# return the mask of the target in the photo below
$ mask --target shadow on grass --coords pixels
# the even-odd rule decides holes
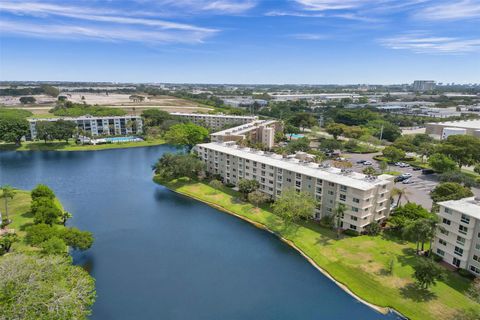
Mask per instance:
[[[415,301],[426,302],[431,300],[437,298],[437,295],[429,290],[424,288],[422,288],[415,284],[411,283],[410,283],[400,289],[400,293],[404,298],[409,299]]]
[[[402,249],[402,255],[398,255],[397,257],[397,261],[403,266],[408,265],[413,267],[416,263],[416,260],[420,258],[420,257],[416,255],[415,249],[411,248],[406,248]]]

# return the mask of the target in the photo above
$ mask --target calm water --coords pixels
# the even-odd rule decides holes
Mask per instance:
[[[240,220],[195,201],[179,195],[153,183],[151,179],[151,166],[161,154],[172,149],[166,146],[92,152],[0,152],[0,184],[8,183],[18,188],[30,189],[40,182],[51,186],[64,205],[75,216],[69,224],[93,232],[96,240],[94,246],[87,252],[74,254],[75,262],[87,266],[96,280],[98,299],[94,306],[92,319],[277,319],[395,319],[393,315],[383,316],[355,300],[318,272],[298,254],[273,236]]]

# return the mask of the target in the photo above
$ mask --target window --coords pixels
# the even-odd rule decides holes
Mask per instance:
[[[285,179],[288,181],[286,182],[290,182],[293,181],[289,178]]]
[[[323,181],[324,180],[319,179],[318,178],[316,182],[318,185],[322,185]]]
[[[301,186],[301,181],[296,181],[295,184],[296,187],[300,188]]]
[[[305,178],[309,181],[313,180],[312,179],[312,178],[308,176]]]
[[[458,247],[455,247],[454,252],[455,254],[461,257],[463,254],[463,249]]]
[[[450,232],[442,228],[441,230],[440,228],[440,233],[445,234],[443,235],[448,235],[449,233]]]
[[[358,203],[361,201],[357,198],[353,198],[352,200],[354,203]]]
[[[350,229],[355,230],[358,228],[356,226],[351,224],[350,227]]]
[[[480,257],[476,255],[473,255],[473,260],[478,261],[476,262],[480,262]]]
[[[360,210],[358,209],[359,208],[353,207],[351,208],[353,212],[357,212]]]
[[[467,234],[468,230],[468,228],[461,225],[459,225],[459,233],[466,234]]]
[[[461,218],[461,222],[466,223],[464,224],[469,224],[470,220],[470,217],[466,216],[467,215],[462,214]]]
[[[452,213],[451,209],[447,208],[444,208],[444,212],[448,214],[451,214]]]
[[[476,243],[475,249],[480,251],[480,243]]]
[[[351,220],[356,221],[359,219],[355,216],[351,216]]]
[[[330,187],[334,187],[336,185],[334,183],[330,182],[328,184]]]
[[[316,190],[317,193],[321,194],[322,192],[322,188],[321,187],[317,187]]]
[[[480,269],[475,267],[476,266],[470,266],[470,270],[477,274],[480,274]]]
[[[445,218],[443,218],[443,222],[442,220],[443,224],[450,225],[451,223],[451,221]]]
[[[455,241],[459,244],[464,245],[466,240],[465,238],[458,236],[457,237],[457,241]]]
[[[346,192],[347,191],[347,187],[343,185],[340,186],[340,191]]]
[[[330,190],[328,192],[329,195],[334,195],[334,192]]]
[[[339,197],[340,201],[345,201],[346,199],[346,195],[342,194],[341,193]]]
[[[443,257],[445,253],[443,250],[439,249],[436,250],[436,251],[438,255]]]
[[[297,173],[296,174],[296,179],[301,179],[301,174]]]
[[[445,240],[441,239],[440,238],[438,242],[443,245],[446,246],[447,244],[447,242]]]

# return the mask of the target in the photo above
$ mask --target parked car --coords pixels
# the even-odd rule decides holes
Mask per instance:
[[[413,167],[412,170],[417,171],[422,170],[422,168],[420,167]]]
[[[435,173],[436,172],[432,169],[424,169],[421,171],[423,172],[421,173],[426,175]]]
[[[408,172],[404,173],[403,172],[400,176],[408,178],[412,177],[412,174]]]
[[[403,184],[409,184],[414,183],[414,180],[410,178],[407,179],[402,181]]]
[[[358,164],[362,164],[367,160],[359,160],[355,162]]]
[[[404,180],[408,179],[408,177],[397,176],[396,178],[395,176],[394,182],[402,182]]]
[[[397,162],[393,165],[398,166],[402,165],[401,164],[401,162]]]
[[[365,161],[364,160],[363,165],[368,165],[368,166],[372,165],[372,162],[370,161]]]

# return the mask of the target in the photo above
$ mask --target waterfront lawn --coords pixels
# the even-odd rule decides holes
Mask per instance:
[[[165,140],[161,138],[156,138],[138,142],[134,142],[116,143],[93,145],[78,145],[72,139],[67,143],[64,141],[56,141],[44,143],[39,141],[29,142],[23,142],[21,146],[15,146],[15,144],[0,144],[0,150],[30,151],[90,151],[112,149],[153,146],[164,144]]]
[[[19,236],[19,240],[12,245],[11,251],[19,252],[32,251],[36,251],[39,249],[30,246],[25,242],[26,228],[31,225],[33,225],[33,216],[30,212],[31,196],[29,191],[15,189],[15,194],[13,199],[9,199],[9,218],[13,222],[6,227],[12,230]],[[3,197],[0,201],[0,205],[2,208],[2,213],[4,213],[4,200]],[[63,211],[63,207],[57,198],[55,202],[59,208]],[[5,218],[5,214],[1,217]]]
[[[456,311],[476,308],[480,314],[480,306],[465,296],[464,292],[470,286],[470,281],[449,270],[446,280],[439,282],[427,292],[423,292],[415,287],[412,275],[416,259],[414,245],[389,234],[373,237],[369,236],[347,237],[337,240],[335,233],[312,222],[307,222],[288,226],[266,206],[262,208],[256,208],[250,204],[240,201],[238,193],[226,187],[219,191],[204,183],[180,179],[169,182],[155,180],[159,183],[163,184],[175,191],[244,217],[258,224],[263,225],[280,236],[290,241],[338,281],[344,284],[358,296],[369,302],[382,307],[392,307],[411,319],[454,319]],[[385,268],[391,257],[395,262],[392,275],[388,275]]]

